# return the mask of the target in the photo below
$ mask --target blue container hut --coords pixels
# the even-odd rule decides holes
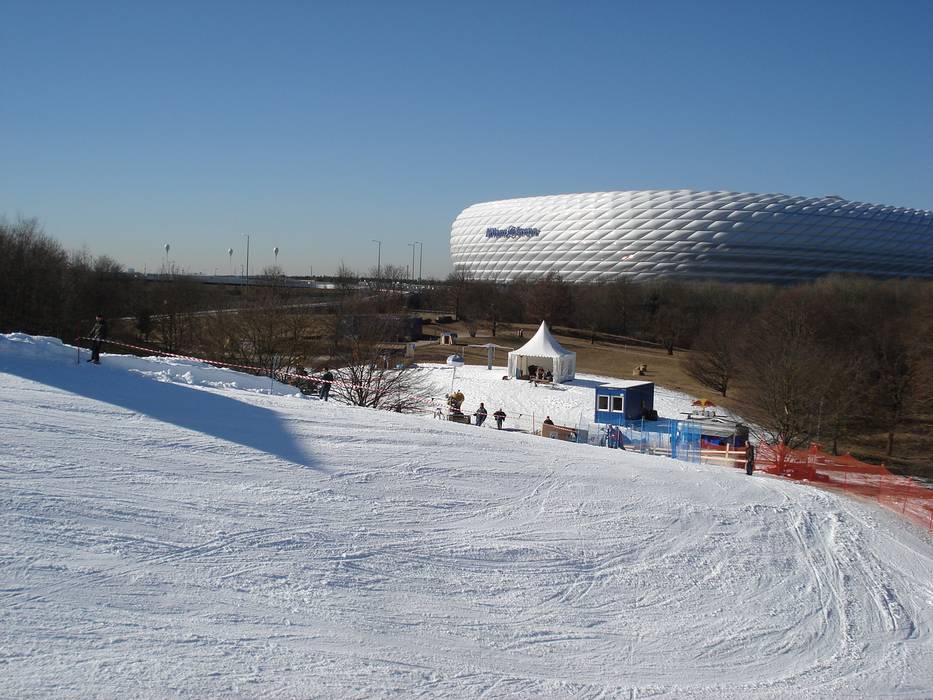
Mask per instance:
[[[621,380],[615,383],[598,386],[595,391],[595,405],[594,422],[607,425],[622,425],[629,421],[657,415],[653,412],[654,388],[653,382]]]

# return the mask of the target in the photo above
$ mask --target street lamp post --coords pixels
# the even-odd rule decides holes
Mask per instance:
[[[420,283],[422,279],[423,259],[423,242],[416,242],[419,246],[419,253],[418,276],[418,280]]]
[[[412,250],[412,256],[411,275],[410,279],[414,280],[415,268],[415,248],[418,242],[413,242],[407,244]]]
[[[245,285],[248,289],[249,279],[249,258],[250,238],[250,234],[241,234],[246,237],[247,244],[246,251],[246,258],[245,281]]]
[[[371,241],[377,243],[378,247],[377,258],[377,271],[376,276],[378,280],[381,275],[381,245],[382,241],[374,239]]]

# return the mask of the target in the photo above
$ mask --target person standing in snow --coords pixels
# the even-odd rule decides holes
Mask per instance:
[[[107,334],[107,323],[101,314],[97,314],[94,325],[88,334],[91,341],[91,358],[86,362],[91,362],[95,364],[100,364],[100,351],[102,343],[106,338]]]
[[[503,423],[507,416],[505,412],[500,408],[493,414],[497,427],[501,431]]]
[[[554,423],[552,419],[548,416],[547,415],[545,419],[543,422],[544,425],[554,425]]]
[[[746,445],[745,458],[745,467],[747,475],[753,475],[755,464],[755,449],[752,443],[748,442]]]
[[[333,383],[334,377],[333,373],[325,365],[324,372],[321,377],[320,398],[326,402],[328,399],[332,383]]]
[[[617,449],[620,443],[620,430],[615,426],[610,425],[606,429],[606,446],[612,449]]]
[[[476,426],[480,427],[484,422],[488,414],[483,402],[481,402],[479,407],[474,414],[476,422]]]

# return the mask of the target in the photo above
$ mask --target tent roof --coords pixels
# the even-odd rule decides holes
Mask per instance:
[[[547,327],[546,322],[542,321],[541,325],[533,337],[524,345],[510,354],[537,357],[562,357],[576,354],[563,348],[554,338]]]

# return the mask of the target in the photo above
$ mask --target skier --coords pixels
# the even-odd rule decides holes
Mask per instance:
[[[505,412],[500,408],[493,414],[497,427],[497,429],[501,430],[504,421],[507,416]]]
[[[328,399],[332,383],[334,379],[333,373],[325,365],[324,372],[321,377],[320,398],[326,402]]]
[[[107,323],[101,314],[97,314],[94,325],[89,333],[89,336],[92,342],[92,353],[91,358],[86,362],[91,362],[95,364],[100,364],[100,351],[103,340],[107,337]]]
[[[476,423],[475,421],[476,426],[481,427],[483,424],[488,414],[483,402],[481,402],[479,407],[474,414]]]
[[[752,475],[754,471],[755,461],[755,449],[751,442],[748,442],[746,446],[745,459],[745,467],[747,475]]]

